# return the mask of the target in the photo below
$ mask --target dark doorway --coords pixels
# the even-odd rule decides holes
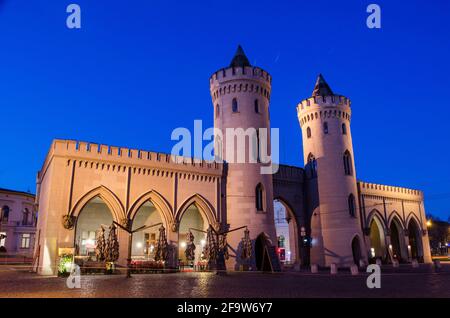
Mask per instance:
[[[402,261],[401,247],[400,238],[399,239],[400,232],[397,225],[395,221],[393,221],[390,228],[392,251],[393,255],[392,256],[393,258],[398,260],[399,262]]]
[[[418,225],[417,224],[414,219],[411,219],[408,226],[408,230],[409,244],[411,248],[411,257],[412,259],[416,259],[420,262],[423,262],[423,257],[421,245],[421,238]]]
[[[352,241],[352,251],[354,264],[358,265],[359,267],[359,262],[361,259],[361,251],[359,239],[356,235]]]
[[[272,271],[269,252],[268,254],[269,243],[265,234],[263,233],[262,233],[256,238],[255,243],[255,258],[256,266],[258,271]]]

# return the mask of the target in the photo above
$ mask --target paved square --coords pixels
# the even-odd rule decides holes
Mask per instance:
[[[23,268],[4,266],[0,266],[0,297],[145,297],[166,297],[187,298],[196,297],[200,298],[211,297],[223,298],[242,297],[265,297],[272,298],[285,297],[290,298],[321,297],[450,297],[450,266],[446,266],[437,274],[429,265],[413,270],[406,266],[394,271],[391,267],[382,268],[381,289],[368,289],[366,285],[367,273],[361,273],[357,276],[352,276],[346,272],[333,276],[326,272],[312,274],[304,272],[264,273],[257,273],[253,272],[241,273],[235,272],[222,276],[210,273],[135,274],[130,280],[123,275],[86,275],[81,277],[81,289],[69,289],[66,285],[66,278],[45,277],[30,273]]]

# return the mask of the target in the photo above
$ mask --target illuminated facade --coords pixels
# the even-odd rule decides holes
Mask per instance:
[[[3,235],[0,239],[0,246],[4,254],[31,257],[33,253],[36,231],[37,213],[35,209],[35,196],[30,193],[6,189],[0,189],[0,235]]]
[[[186,263],[185,254],[188,233],[194,228],[195,262],[200,262],[205,238],[201,231],[211,226],[218,230],[247,226],[253,241],[254,253],[250,268],[261,269],[261,245],[277,245],[279,238],[284,237],[284,249],[290,252],[286,263],[348,266],[353,264],[378,258],[385,262],[418,260],[430,262],[422,192],[414,190],[357,181],[350,128],[351,110],[349,98],[333,94],[323,77],[319,76],[311,97],[302,101],[297,108],[302,133],[305,168],[281,165],[275,174],[261,174],[262,163],[224,163],[192,160],[167,154],[67,140],[54,140],[37,179],[37,192],[40,215],[38,226],[40,232],[38,270],[40,274],[55,274],[60,249],[74,249],[78,257],[93,257],[96,235],[101,226],[107,228],[113,220],[125,226],[131,222],[133,228],[162,223],[167,230],[167,238],[172,249],[167,265],[174,266]],[[251,65],[240,46],[230,65],[214,73],[210,78],[210,89],[214,110],[214,126],[222,131],[228,128],[270,128],[269,107],[272,77],[265,70]],[[132,259],[151,259],[158,231],[157,227],[133,235]],[[243,266],[239,256],[242,230],[227,235],[230,257],[227,262],[228,270],[240,270]],[[226,158],[230,151],[236,153],[239,148],[227,149],[226,133],[222,139],[215,138],[215,157]],[[128,235],[119,228],[120,255],[118,263],[125,266],[128,247]],[[274,215],[274,201],[283,212]]]

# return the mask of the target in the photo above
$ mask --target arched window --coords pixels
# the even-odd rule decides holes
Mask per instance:
[[[28,208],[25,208],[23,211],[22,225],[27,225],[28,223],[29,216],[29,212]]]
[[[232,112],[238,112],[238,103],[236,98],[235,97],[232,101]]]
[[[352,175],[352,161],[350,152],[347,150],[346,150],[343,157],[344,169],[345,175]]]
[[[256,201],[255,202],[257,211],[264,211],[264,189],[261,183],[260,183],[256,186],[255,193],[255,197]]]
[[[345,135],[347,134],[347,128],[345,123],[343,123],[342,126],[342,134]]]
[[[311,131],[310,127],[307,127],[307,138],[311,138]]]
[[[328,134],[329,131],[328,127],[328,123],[326,122],[323,123],[323,128],[324,134]]]
[[[356,215],[356,211],[355,198],[353,194],[350,194],[348,198],[348,201],[349,213],[351,217],[355,217]]]
[[[254,109],[255,113],[260,113],[259,104],[259,102],[257,98],[254,102]]]
[[[218,118],[220,113],[220,108],[219,104],[216,104],[216,118]]]
[[[1,215],[1,219],[2,223],[8,223],[9,215],[10,212],[10,208],[6,205],[2,207]]]
[[[317,177],[317,162],[313,154],[311,152],[308,156],[307,165],[307,170],[310,178],[314,178]]]

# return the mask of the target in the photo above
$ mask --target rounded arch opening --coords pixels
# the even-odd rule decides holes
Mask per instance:
[[[299,251],[298,231],[297,222],[294,213],[288,204],[282,198],[275,198],[273,202],[274,206],[274,217],[277,240],[277,252],[281,263],[288,264],[298,262],[300,258]]]

